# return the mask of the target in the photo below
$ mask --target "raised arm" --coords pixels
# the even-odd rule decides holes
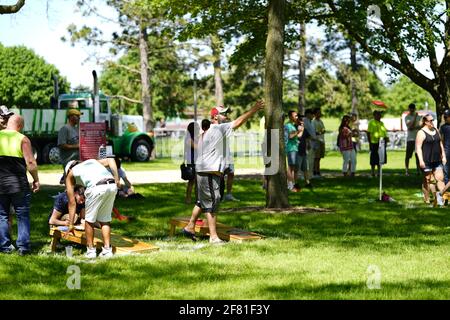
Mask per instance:
[[[233,124],[232,128],[235,129],[239,128],[242,125],[251,117],[260,110],[262,110],[264,107],[264,101],[260,100],[258,100],[255,104],[250,110],[243,114],[234,121],[233,120]]]

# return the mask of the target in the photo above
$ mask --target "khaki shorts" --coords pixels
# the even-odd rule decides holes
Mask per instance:
[[[114,205],[114,201],[116,196],[117,190],[116,184],[105,184],[103,185],[95,186],[85,190],[85,220],[90,223],[95,223],[96,221],[105,223],[111,221],[111,213]]]

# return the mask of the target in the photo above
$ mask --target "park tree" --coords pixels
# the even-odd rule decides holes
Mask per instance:
[[[403,112],[407,110],[410,103],[415,103],[418,110],[423,110],[432,105],[433,97],[425,90],[421,88],[414,83],[406,76],[402,75],[397,81],[389,85],[383,99],[383,101],[387,104],[389,113],[396,116],[400,116]]]
[[[49,64],[41,57],[35,54],[34,51],[23,46],[5,47],[0,44],[0,103],[12,107],[37,108],[50,108],[50,97],[54,94],[53,89],[52,75],[58,76],[59,80],[60,92],[68,92],[70,85],[65,78],[60,76],[59,70],[53,65]]]
[[[10,5],[6,5],[0,4],[0,14],[10,14],[17,13],[25,4],[25,0],[16,0],[18,1],[14,4]]]
[[[152,43],[154,49],[150,57],[149,64],[152,70],[154,70],[154,76],[150,79],[151,83],[154,106],[154,113],[155,117],[174,117],[185,110],[186,106],[192,99],[191,90],[185,90],[191,87],[188,77],[186,67],[180,60],[174,48],[165,47],[166,40],[156,37],[150,36],[149,39]],[[128,114],[142,114],[141,93],[139,89],[140,85],[140,77],[138,72],[130,72],[130,70],[139,70],[140,59],[138,50],[131,49],[116,61],[105,64],[100,80],[100,85],[103,91],[113,98],[111,105],[114,111],[122,111],[126,109]],[[127,66],[127,68],[119,67],[116,66]]]
[[[266,207],[273,208],[282,208],[289,207],[288,192],[286,182],[287,181],[284,142],[284,125],[282,116],[283,76],[284,48],[285,8],[286,5],[285,0],[270,0],[268,8],[268,31],[266,45],[265,95],[266,108],[265,106],[267,138],[268,144],[267,149],[271,151],[271,143],[279,143],[277,148],[279,163],[279,171],[274,175],[268,175],[268,184],[266,196]],[[271,129],[276,129],[280,132],[278,141],[271,141]],[[276,155],[271,155],[273,162]]]
[[[351,39],[358,43],[364,51],[408,77],[417,85],[430,93],[434,100],[438,115],[442,114],[443,110],[449,108],[450,94],[450,1],[416,0],[390,1],[386,0],[355,1],[339,0],[326,0],[326,2],[317,13],[329,18],[328,22],[336,23],[344,29]],[[429,63],[431,76],[429,76],[420,71],[414,62],[425,60]],[[438,49],[442,48],[442,55]]]
[[[106,0],[106,4],[115,9],[117,14],[117,18],[104,17],[94,5],[95,0],[79,0],[78,5],[85,10],[83,12],[86,16],[92,15],[102,20],[115,23],[118,27],[120,31],[115,32],[109,37],[104,37],[102,30],[96,27],[84,26],[80,28],[73,24],[68,27],[70,35],[70,39],[73,44],[77,42],[83,42],[88,45],[95,46],[101,46],[110,45],[110,52],[114,55],[119,55],[124,52],[135,50],[139,53],[139,64],[138,68],[131,68],[125,65],[115,64],[116,67],[128,70],[129,72],[139,76],[141,93],[139,100],[129,98],[129,101],[136,102],[140,100],[145,129],[148,131],[153,129],[155,122],[153,113],[154,101],[152,81],[151,80],[154,76],[154,71],[150,62],[153,52],[162,48],[154,48],[153,43],[149,40],[152,36],[164,39],[171,39],[169,32],[173,29],[164,18],[167,8],[164,1],[148,0],[134,0],[130,1],[110,0]],[[108,66],[112,67],[112,58]],[[167,44],[168,48],[172,45]]]

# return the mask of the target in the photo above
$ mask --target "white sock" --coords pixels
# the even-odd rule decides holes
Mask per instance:
[[[288,189],[291,190],[293,189],[294,185],[295,184],[291,181],[288,181]]]

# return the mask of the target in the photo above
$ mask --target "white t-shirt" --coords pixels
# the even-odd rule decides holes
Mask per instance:
[[[415,141],[418,131],[420,128],[420,116],[417,116],[414,123],[413,124],[412,123],[413,122],[414,118],[414,115],[408,114],[405,118],[405,122],[407,126],[407,137],[407,141]],[[412,124],[412,127],[412,129],[409,129],[408,126]]]
[[[224,145],[224,140],[232,136],[234,121],[232,122],[217,124],[211,124],[210,128],[200,137],[198,148],[198,156],[196,164],[196,172],[223,172],[226,167],[226,145]]]
[[[76,181],[76,183],[84,186],[88,188],[95,186],[98,182],[104,179],[114,179],[113,175],[100,163],[96,159],[91,159],[83,162],[77,165],[72,169],[72,173]]]

